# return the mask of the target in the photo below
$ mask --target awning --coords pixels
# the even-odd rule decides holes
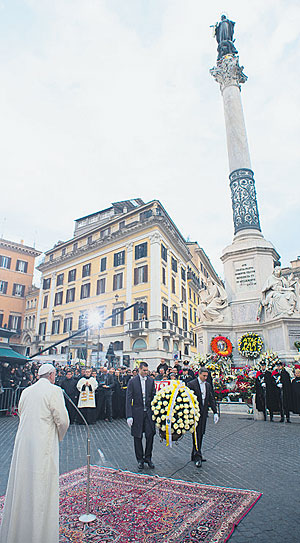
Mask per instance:
[[[28,360],[28,358],[22,355],[16,351],[12,349],[9,345],[5,345],[4,347],[3,343],[0,347],[0,362],[4,362],[12,364],[17,364],[21,365],[25,364]]]

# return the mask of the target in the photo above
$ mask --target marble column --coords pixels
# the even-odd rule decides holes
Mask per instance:
[[[256,231],[261,232],[256,196],[254,176],[251,166],[246,130],[241,99],[240,84],[246,82],[247,77],[243,72],[243,67],[239,65],[239,57],[234,55],[227,55],[218,61],[216,66],[211,69],[210,73],[219,84],[223,99],[225,121],[230,175],[229,174],[231,192],[234,227],[234,232],[236,236],[240,232],[245,233],[245,230]]]

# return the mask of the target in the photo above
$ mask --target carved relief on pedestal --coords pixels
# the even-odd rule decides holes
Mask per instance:
[[[228,306],[228,302],[227,295],[224,288],[220,284],[213,283],[211,279],[209,279],[207,289],[202,289],[199,294],[200,294],[200,303],[197,310],[197,315],[201,322],[211,322],[218,323],[224,321],[224,311]]]

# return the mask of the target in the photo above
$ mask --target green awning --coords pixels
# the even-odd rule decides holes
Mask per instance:
[[[26,363],[28,360],[28,358],[22,355],[16,351],[12,349],[9,345],[5,345],[5,347],[2,343],[0,346],[0,362],[6,362],[11,364],[14,363],[21,365]]]

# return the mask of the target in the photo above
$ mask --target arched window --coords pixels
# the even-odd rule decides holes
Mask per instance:
[[[32,328],[36,327],[35,326],[35,317],[33,314],[32,319]]]
[[[119,351],[123,350],[123,342],[121,341],[115,341],[113,344],[114,351]]]
[[[133,344],[132,349],[133,351],[137,351],[142,350],[147,348],[147,345],[144,339],[137,339]]]
[[[189,355],[189,351],[188,346],[185,346],[184,350],[184,354],[187,355]]]
[[[167,351],[169,351],[169,341],[166,339],[164,339],[163,344],[163,349]]]
[[[178,343],[174,342],[173,345],[173,352],[176,353],[178,352]]]
[[[27,329],[28,324],[28,320],[27,317],[25,317],[24,322],[24,329]]]

